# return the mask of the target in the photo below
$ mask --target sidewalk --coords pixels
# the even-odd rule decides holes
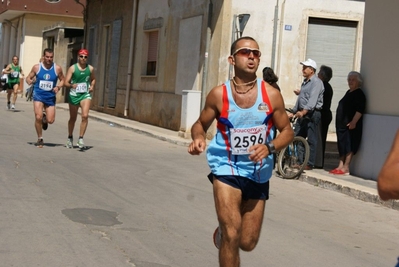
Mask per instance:
[[[368,180],[358,177],[350,175],[345,175],[341,176],[330,174],[327,172],[337,166],[338,160],[334,157],[325,157],[325,169],[312,169],[314,170],[304,172],[298,180],[323,188],[339,192],[363,201],[373,203],[397,210],[399,210],[399,201],[395,200],[386,201],[386,202],[380,200],[376,187],[376,181]],[[90,110],[89,117],[94,120],[100,121],[116,127],[121,127],[132,131],[175,144],[183,146],[188,146],[191,141],[178,136],[178,132],[127,119],[122,118],[99,112]],[[59,109],[63,109],[68,110],[68,103],[62,103],[55,106]],[[334,133],[328,136],[328,141],[332,142],[336,142]]]

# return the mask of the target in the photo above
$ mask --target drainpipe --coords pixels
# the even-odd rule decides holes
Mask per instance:
[[[274,14],[273,33],[272,47],[271,60],[271,68],[274,69],[275,69],[276,61],[276,44],[277,36],[278,18],[279,0],[277,0],[276,3]]]
[[[209,50],[211,35],[211,25],[212,21],[213,5],[212,1],[209,2],[208,11],[208,20],[206,36],[205,56],[204,63],[203,73],[202,77],[201,94],[201,110],[204,107],[206,98],[207,81],[208,75],[209,54]]]
[[[277,60],[276,58],[274,64],[275,66],[277,61],[278,62],[280,62],[281,58],[281,50],[283,26],[285,18],[285,8],[286,0],[283,0],[281,4],[281,16],[278,29],[280,33],[280,35],[279,33],[278,43],[280,47],[277,53]],[[279,65],[278,69],[275,69],[275,73],[279,73],[280,66]]]
[[[237,15],[233,15],[233,21],[232,28],[231,43],[229,44],[232,44],[236,39],[236,34],[237,30],[236,27],[237,27],[236,25]],[[229,65],[229,69],[228,80],[230,80],[233,76],[233,67],[230,63]],[[230,51],[229,52],[230,54]]]
[[[134,55],[135,35],[135,31],[137,18],[138,8],[138,4],[139,0],[134,0],[133,6],[132,17],[131,29],[130,42],[129,52],[128,65],[127,81],[126,88],[126,95],[125,99],[124,116],[127,117],[128,115],[129,108],[130,90],[131,90],[132,72]]]

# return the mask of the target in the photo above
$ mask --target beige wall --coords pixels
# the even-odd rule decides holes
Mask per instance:
[[[364,52],[362,58],[362,64],[361,71],[364,76],[366,94],[368,98],[367,113],[381,115],[399,116],[399,106],[398,108],[399,92],[397,83],[394,79],[398,73],[399,67],[399,55],[397,47],[399,42],[398,17],[397,11],[399,11],[399,1],[391,0],[386,0],[383,5],[373,1],[367,2],[366,14],[365,31],[363,42],[363,46]]]
[[[399,92],[395,78],[397,76],[399,60],[399,54],[396,47],[399,40],[398,30],[397,26],[399,21],[397,14],[399,10],[399,2],[395,0],[386,0],[383,5],[376,1],[368,1],[366,5],[361,72],[365,81],[363,88],[367,98],[366,113],[364,117],[363,137],[360,149],[353,162],[351,169],[355,175],[366,178],[376,180],[383,163],[390,149],[395,134],[399,127],[399,110],[398,106]]]
[[[97,36],[100,41],[98,59],[98,70],[99,84],[102,88],[98,87],[93,102],[94,109],[118,116],[124,116],[126,88],[130,88],[130,96],[128,102],[127,118],[174,130],[178,130],[180,126],[182,94],[176,92],[176,84],[177,48],[179,40],[179,24],[182,19],[200,16],[207,18],[204,14],[208,8],[205,1],[186,1],[183,5],[181,0],[168,1],[164,0],[150,0],[148,1],[139,1],[135,34],[132,77],[131,85],[127,85],[129,60],[130,37],[132,21],[133,4],[127,5],[125,1],[114,1],[112,4],[98,1],[94,1],[90,6],[89,27],[96,26],[99,31]],[[101,73],[108,71],[105,62],[106,58],[102,58],[101,53],[104,53],[105,43],[102,39],[104,26],[118,18],[122,18],[122,36],[118,72],[116,107],[111,109],[107,107],[106,103],[102,107],[100,101],[102,96],[105,102],[107,98],[106,80],[102,80]],[[159,28],[152,29],[159,31],[158,67],[156,76],[146,76],[142,73],[146,50],[144,24],[147,20],[163,18],[163,25]],[[198,74],[202,73],[205,38],[206,19],[202,19],[200,37],[201,41],[199,51],[194,51],[200,54],[200,62],[193,67],[197,70]],[[119,7],[124,4],[124,8]]]

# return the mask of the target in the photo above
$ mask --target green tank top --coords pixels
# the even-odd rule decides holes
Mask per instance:
[[[78,68],[78,64],[75,64],[74,67],[74,73],[72,74],[71,83],[73,84],[77,84],[76,93],[83,93],[88,92],[88,91],[90,87],[90,76],[91,74],[90,69],[88,64],[84,71],[82,71]]]
[[[12,63],[11,65],[11,72],[8,76],[8,83],[19,83],[20,70],[21,70],[20,66],[14,66]]]

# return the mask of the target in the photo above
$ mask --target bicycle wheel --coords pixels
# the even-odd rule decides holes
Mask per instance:
[[[310,153],[308,142],[302,137],[296,136],[290,144],[279,152],[278,161],[278,170],[281,176],[286,179],[292,179],[298,177],[302,173],[308,162]]]
[[[32,101],[33,91],[33,85],[27,89],[26,96],[26,101]]]

